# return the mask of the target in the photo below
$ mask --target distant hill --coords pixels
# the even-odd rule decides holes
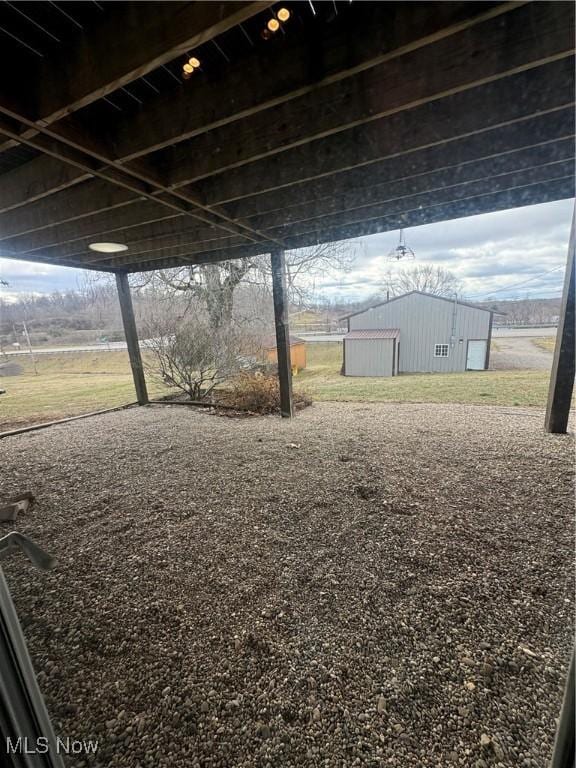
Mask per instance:
[[[504,314],[504,316],[495,318],[496,324],[510,324],[533,325],[557,323],[560,312],[561,302],[560,298],[547,299],[528,298],[516,300],[494,300],[481,302],[477,304]]]

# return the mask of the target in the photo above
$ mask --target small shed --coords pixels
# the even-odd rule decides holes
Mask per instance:
[[[398,372],[398,341],[400,333],[399,329],[394,328],[390,329],[375,329],[353,330],[345,335],[343,341],[343,374],[350,376],[395,376]]]
[[[290,334],[290,346],[291,366],[293,371],[297,372],[306,368],[306,344],[303,339]],[[271,336],[264,339],[264,350],[267,361],[272,363],[277,364],[277,354],[276,341],[275,337]]]

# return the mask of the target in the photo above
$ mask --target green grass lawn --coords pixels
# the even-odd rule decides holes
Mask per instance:
[[[295,386],[305,391],[315,400],[414,402],[443,402],[487,404],[513,406],[544,406],[546,402],[549,377],[547,371],[491,371],[444,374],[410,374],[391,378],[347,377],[339,375],[342,359],[342,345],[334,343],[308,344],[307,349],[308,368],[295,379]]]
[[[471,403],[513,406],[545,406],[549,377],[546,371],[493,371],[450,374],[415,374],[389,378],[344,377],[340,375],[343,345],[334,343],[307,345],[308,367],[295,378],[295,387],[305,390],[314,400],[458,403]],[[0,431],[23,425],[49,421],[133,402],[135,397],[127,352],[91,352],[38,355],[38,375],[35,375],[28,356],[10,359],[23,367],[22,375],[0,377],[0,386],[7,393],[0,396]],[[168,390],[148,375],[149,393],[153,397],[165,394]]]
[[[555,341],[556,341],[555,337],[544,337],[540,338],[536,338],[532,339],[532,343],[541,348],[545,350],[550,352],[554,352],[555,345]]]
[[[7,392],[0,396],[0,431],[24,425],[49,421],[134,402],[135,394],[127,353],[120,351],[110,352],[68,353],[37,356],[38,375],[35,374],[30,359],[26,356],[9,359],[24,368],[22,375],[0,377],[0,387]],[[148,385],[151,396],[165,393],[167,389],[148,377]]]

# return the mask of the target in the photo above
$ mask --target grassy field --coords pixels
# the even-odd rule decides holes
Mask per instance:
[[[546,402],[549,374],[545,371],[493,371],[446,374],[411,374],[392,378],[346,377],[339,375],[343,352],[339,343],[307,345],[308,366],[295,380],[295,385],[309,393],[314,400],[421,402],[438,402],[471,403],[516,406],[544,406]]]
[[[532,339],[532,343],[541,348],[545,350],[550,352],[554,352],[555,345],[555,341],[556,341],[555,337],[544,337],[540,338],[536,338]]]
[[[479,403],[512,406],[545,406],[549,376],[546,371],[496,371],[450,374],[414,374],[391,378],[365,378],[340,376],[342,353],[341,343],[308,344],[308,367],[295,378],[295,387],[305,390],[315,400]],[[0,377],[0,386],[7,393],[0,396],[0,431],[23,425],[48,421],[133,402],[135,398],[127,352],[69,353],[38,356],[38,375],[35,375],[29,358],[11,359],[23,368],[21,375]],[[149,393],[153,397],[164,394],[169,390],[148,376]]]
[[[0,396],[0,431],[28,424],[48,421],[133,402],[135,398],[133,383],[126,351],[109,352],[47,354],[37,356],[38,375],[35,374],[30,359],[26,356],[10,359],[23,368],[22,375],[0,377],[0,387],[7,392]],[[151,396],[165,394],[166,389],[148,377],[148,384]]]

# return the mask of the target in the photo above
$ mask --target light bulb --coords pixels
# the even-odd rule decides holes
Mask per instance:
[[[276,32],[279,29],[280,25],[277,19],[273,18],[268,21],[267,25],[268,29],[272,32]]]
[[[191,57],[188,61],[188,64],[194,68],[198,68],[200,67],[200,63],[199,59],[195,57]]]
[[[278,11],[277,16],[280,21],[285,22],[289,19],[291,14],[289,10],[285,8],[282,8]]]
[[[183,66],[183,71],[188,74],[190,74],[194,71],[194,67],[189,63],[185,63]]]

